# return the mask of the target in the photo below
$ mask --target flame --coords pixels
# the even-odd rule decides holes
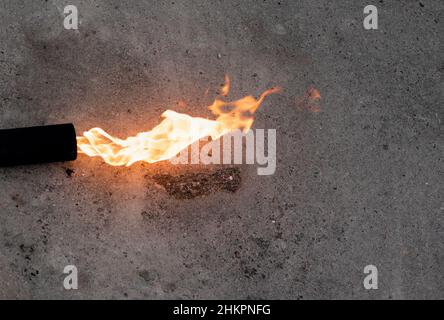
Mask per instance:
[[[225,84],[221,87],[220,92],[221,95],[226,97],[227,96],[228,96],[230,89],[231,83],[230,79],[228,75],[225,75]]]
[[[77,137],[78,151],[92,157],[101,157],[108,164],[115,166],[129,166],[140,161],[151,163],[170,159],[196,141],[208,136],[215,140],[232,131],[238,129],[248,132],[254,121],[253,115],[267,96],[281,90],[277,88],[272,88],[262,93],[258,100],[250,95],[234,102],[227,102],[217,98],[209,108],[217,117],[215,121],[199,117],[194,117],[167,109],[162,115],[163,120],[150,131],[137,134],[124,140],[112,136],[100,128],[94,128],[84,133],[82,137]],[[226,93],[228,94],[230,78],[226,77]]]
[[[307,93],[309,100],[314,101],[319,101],[321,98],[320,91],[313,87],[310,87],[307,92]]]
[[[302,98],[296,100],[298,108],[301,110],[307,110],[314,113],[318,113],[321,112],[321,108],[319,105],[319,103],[321,99],[321,95],[318,89],[317,89],[312,86],[307,89],[307,90]]]

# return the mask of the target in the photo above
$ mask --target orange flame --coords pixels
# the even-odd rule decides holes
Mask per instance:
[[[297,105],[300,110],[307,110],[314,113],[318,113],[321,112],[321,107],[320,109],[319,103],[321,99],[321,95],[319,91],[315,88],[312,86],[307,89],[307,90],[302,98],[298,99],[297,100]]]
[[[228,133],[237,129],[242,129],[245,133],[250,129],[254,121],[253,115],[260,105],[268,95],[278,92],[280,88],[274,88],[266,91],[257,99],[251,96],[247,96],[239,100],[231,102],[216,99],[209,108],[217,117],[216,121],[199,117],[195,117],[170,110],[165,111],[162,115],[163,121],[149,132],[142,132],[133,137],[128,137],[126,141],[112,136],[100,128],[94,128],[84,133],[82,137],[77,137],[78,151],[92,157],[102,157],[105,162],[113,166],[129,166],[140,161],[151,163],[170,159],[196,141],[209,136],[215,140]],[[229,80],[228,84],[227,95],[229,88]]]
[[[319,101],[321,98],[320,91],[313,87],[310,87],[307,93],[309,100],[314,101]]]
[[[229,75],[225,75],[225,84],[221,87],[220,94],[225,97],[228,96],[230,90],[231,82],[229,77],[227,76]]]

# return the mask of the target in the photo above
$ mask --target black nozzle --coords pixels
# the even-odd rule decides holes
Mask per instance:
[[[0,166],[10,166],[54,162],[71,161],[77,159],[77,145],[75,129],[72,124],[56,125],[24,128],[0,130]]]

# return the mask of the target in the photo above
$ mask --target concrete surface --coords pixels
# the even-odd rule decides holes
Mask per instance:
[[[0,128],[74,122],[79,132],[98,125],[121,137],[154,127],[165,108],[210,117],[207,106],[226,72],[233,80],[232,97],[255,94],[276,84],[286,89],[282,94],[269,97],[258,113],[255,128],[276,128],[278,133],[278,167],[274,176],[257,176],[255,166],[235,166],[238,182],[235,188],[213,187],[194,196],[177,197],[153,176],[170,177],[173,184],[186,172],[185,183],[203,174],[212,177],[215,167],[175,167],[168,163],[115,168],[81,155],[76,162],[0,169],[0,298],[147,298],[151,299],[182,298],[364,299],[444,298],[443,109],[443,2],[439,0],[403,1],[372,1],[379,8],[379,31],[363,30],[363,8],[371,1],[127,1],[23,1],[1,0],[0,7]],[[81,24],[78,31],[63,29],[63,8],[70,3],[78,6]],[[63,268],[72,263],[79,269],[79,290],[63,290]],[[364,268],[368,263],[379,267],[379,290],[363,289]],[[321,92],[320,112],[313,112],[305,93],[312,86]]]

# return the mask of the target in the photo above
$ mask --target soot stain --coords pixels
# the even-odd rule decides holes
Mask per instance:
[[[233,193],[239,189],[241,184],[241,176],[239,168],[225,168],[223,169],[219,169],[213,172],[207,172],[189,173],[175,176],[163,174],[153,176],[154,181],[163,187],[169,195],[177,199],[190,199],[211,194],[218,191],[225,191]]]

